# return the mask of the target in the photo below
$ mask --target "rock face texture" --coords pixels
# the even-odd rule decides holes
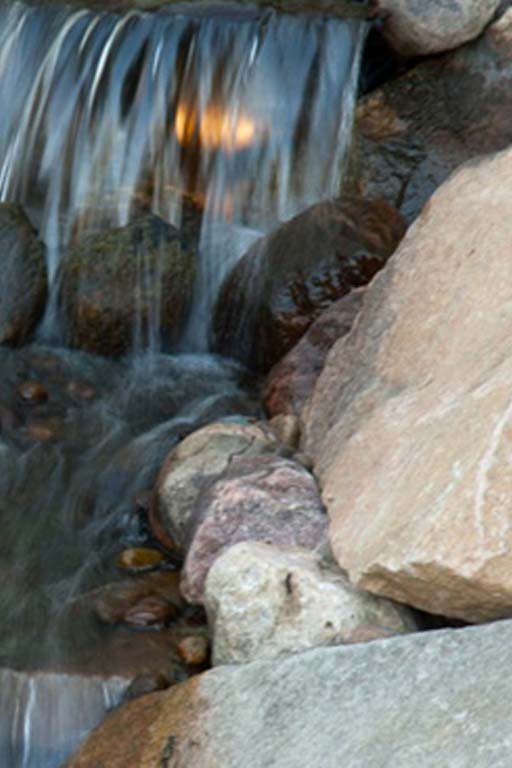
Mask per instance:
[[[207,768],[300,768],[304,766],[327,768],[412,768],[438,768],[443,765],[452,768],[509,768],[512,746],[510,705],[512,683],[505,671],[512,662],[512,623],[502,622],[490,626],[419,634],[355,646],[317,649],[276,662],[261,662],[235,667],[219,667],[187,683],[141,699],[113,713],[69,761],[66,768],[154,768],[160,766]]]
[[[227,471],[203,493],[195,509],[190,543],[182,574],[182,590],[185,597],[191,603],[203,603],[205,581],[209,570],[218,556],[233,544],[244,541],[261,541],[278,546],[298,546],[312,549],[322,541],[326,532],[327,518],[314,477],[302,466],[292,461],[278,457],[261,456],[256,458],[235,461]]]
[[[401,216],[383,200],[372,201],[354,197],[347,197],[340,200],[323,202],[313,206],[282,225],[269,235],[256,242],[230,273],[222,286],[214,313],[213,324],[214,347],[216,351],[237,357],[250,367],[266,370],[284,356],[297,342],[321,312],[352,289],[367,284],[395,249],[405,232],[405,225]]]
[[[435,613],[473,621],[512,616],[512,536],[510,520],[512,497],[512,358],[509,341],[512,324],[512,293],[508,256],[512,241],[512,154],[511,150],[462,168],[433,197],[387,267],[367,291],[363,307],[353,331],[334,346],[316,386],[307,417],[305,450],[313,457],[331,520],[330,537],[336,560],[358,586]]]
[[[434,54],[457,47],[478,36],[489,22],[500,4],[500,0],[427,0],[379,0],[379,8],[387,14],[384,26],[384,32],[391,45],[400,53],[414,56]]]
[[[11,203],[0,203],[0,257],[2,268],[2,277],[0,283],[0,343],[16,344],[26,339],[33,330],[44,309],[47,290],[47,281],[44,246],[37,238],[35,231],[23,210],[19,205]]]
[[[208,575],[205,592],[205,604],[213,634],[213,664],[218,665],[276,658],[316,647],[354,642],[364,637],[368,640],[416,630],[416,625],[410,612],[402,606],[354,588],[336,566],[326,564],[311,552],[298,549],[281,550],[258,542],[244,542],[230,548],[216,560]]]
[[[184,549],[188,524],[201,491],[226,470],[233,460],[272,453],[278,449],[277,441],[271,430],[266,430],[255,424],[243,424],[232,422],[216,422],[196,431],[182,441],[171,451],[160,472],[150,512],[150,519],[153,530],[159,540],[170,548]]]
[[[305,334],[286,356],[271,369],[265,380],[262,394],[265,407],[269,415],[290,414],[299,417],[305,404],[313,389],[317,378],[323,367],[328,351],[339,338],[349,332],[361,306],[365,289],[355,289],[321,313]]]
[[[436,188],[461,164],[479,155],[501,151],[512,144],[512,35],[508,29],[511,21],[507,14],[489,28],[480,39],[456,51],[421,62],[404,75],[393,79],[363,99],[357,108],[353,150],[356,164],[357,190],[370,197],[383,197],[396,206],[409,222],[413,221]],[[434,2],[418,0],[427,13]]]
[[[196,264],[195,245],[181,234],[172,226],[155,215],[148,215],[133,221],[126,226],[90,235],[71,250],[62,267],[61,303],[68,326],[69,341],[71,345],[96,354],[119,355],[129,351],[137,343],[157,341],[151,337],[160,333],[164,341],[176,340],[181,329],[192,293]]]

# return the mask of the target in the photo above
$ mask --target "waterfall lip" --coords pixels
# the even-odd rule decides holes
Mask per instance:
[[[351,19],[363,21],[373,21],[381,15],[378,0],[106,0],[49,0],[24,0],[23,5],[38,7],[44,6],[50,9],[68,8],[89,10],[93,12],[110,13],[120,13],[129,11],[154,12],[169,14],[191,14],[199,16],[208,15],[224,15],[234,18],[249,18],[257,16],[266,11],[281,14],[327,16],[340,19]],[[0,5],[7,4],[4,0]]]

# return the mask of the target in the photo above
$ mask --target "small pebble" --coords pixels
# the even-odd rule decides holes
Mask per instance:
[[[33,439],[40,442],[50,442],[58,438],[58,432],[50,425],[42,422],[40,423],[36,423],[29,426],[27,431],[29,436]]]
[[[176,616],[176,608],[163,599],[156,596],[149,596],[144,598],[130,608],[125,614],[123,618],[124,623],[132,626],[143,627],[162,628]]]
[[[209,648],[208,638],[202,636],[196,635],[194,636],[187,636],[180,641],[177,646],[177,651],[178,655],[187,665],[196,666],[202,665],[207,661]]]
[[[34,405],[48,401],[48,394],[44,386],[40,382],[34,381],[26,381],[18,386],[17,391],[18,396],[23,403]]]
[[[96,397],[96,393],[95,389],[91,386],[83,382],[77,381],[71,381],[67,386],[67,393],[75,399],[85,401],[91,401]]]
[[[143,547],[138,547],[125,550],[118,555],[116,562],[118,568],[131,572],[138,573],[151,570],[161,565],[164,560],[164,556],[159,550]]]

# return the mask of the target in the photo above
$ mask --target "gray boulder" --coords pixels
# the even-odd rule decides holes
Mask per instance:
[[[512,751],[511,712],[512,682],[506,671],[512,662],[512,622],[504,622],[482,627],[417,634],[353,646],[317,649],[278,661],[219,667],[187,683],[137,701],[113,713],[68,763],[68,768],[135,768],[164,765],[166,756],[172,755],[172,766],[202,768],[410,768],[510,768]]]

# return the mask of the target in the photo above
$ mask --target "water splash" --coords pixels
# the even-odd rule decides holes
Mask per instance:
[[[185,348],[196,351],[205,350],[210,304],[224,275],[256,233],[339,191],[347,142],[349,138],[364,30],[361,21],[278,15],[272,11],[212,9],[202,13],[188,7],[152,14],[134,11],[121,14],[64,8],[29,7],[16,3],[0,10],[0,199],[22,202],[38,221],[48,249],[48,263],[54,310],[59,264],[67,244],[75,237],[106,225],[122,225],[141,210],[153,211],[172,223],[180,224],[184,195],[192,196],[203,211],[201,257],[194,312],[186,334]]]

